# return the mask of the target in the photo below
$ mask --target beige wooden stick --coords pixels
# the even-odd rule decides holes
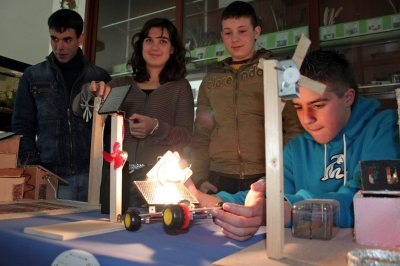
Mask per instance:
[[[119,167],[118,169],[114,170],[114,162],[112,162],[110,166],[110,222],[121,222],[122,202],[121,204],[122,196],[122,170],[123,166]],[[110,151],[114,153],[113,147],[116,142],[120,142],[120,148],[122,151],[122,141],[123,141],[122,137],[123,131],[122,133],[123,127],[123,117],[119,115],[114,115],[111,119],[111,144]]]
[[[398,110],[398,117],[399,133],[400,131],[400,89],[395,89],[397,102]]]
[[[276,70],[278,63],[276,60],[266,60],[263,62],[264,84],[264,98],[265,142],[266,164],[267,203],[266,209],[267,233],[266,244],[268,257],[272,259],[282,259],[284,247],[284,213],[283,180],[282,127],[281,105],[278,93],[278,80]]]
[[[104,121],[107,115],[99,115],[98,113],[99,105],[101,101],[101,97],[96,97],[94,100],[94,105],[92,126],[91,145],[90,165],[89,172],[88,202],[88,206],[95,206],[100,204],[100,188],[102,176],[102,167],[103,157],[102,153],[103,135]]]

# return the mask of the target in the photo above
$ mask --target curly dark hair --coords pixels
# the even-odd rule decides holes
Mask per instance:
[[[257,16],[256,15],[253,7],[248,3],[241,1],[234,1],[225,8],[221,16],[222,21],[226,19],[233,18],[238,19],[243,17],[248,18],[249,18],[253,27],[254,28],[258,26]]]
[[[328,89],[336,94],[339,98],[343,97],[348,88],[353,88],[355,91],[355,99],[357,99],[358,93],[358,84],[351,64],[345,56],[345,55],[339,53],[335,50],[330,49],[326,50],[320,50],[309,53],[305,57],[300,70],[301,74],[310,78],[328,85]]]
[[[146,68],[146,63],[142,55],[143,43],[144,40],[148,35],[151,28],[161,28],[164,33],[164,29],[168,31],[171,43],[174,50],[163,69],[159,75],[159,79],[160,85],[170,81],[176,81],[182,79],[187,75],[186,66],[186,57],[185,59],[186,51],[178,31],[171,21],[165,18],[155,18],[146,22],[140,32],[135,34],[132,38],[131,43],[134,51],[128,63],[132,68],[134,80],[139,83],[150,80],[149,74]]]

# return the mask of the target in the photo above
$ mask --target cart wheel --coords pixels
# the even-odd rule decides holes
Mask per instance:
[[[124,219],[124,223],[126,230],[131,231],[136,231],[140,229],[141,227],[141,217],[139,216],[140,212],[138,210],[132,209],[130,209],[126,211]]]
[[[190,220],[190,211],[188,206],[184,204],[169,204],[164,207],[163,212],[163,221],[165,226],[170,229],[185,229],[189,226]]]

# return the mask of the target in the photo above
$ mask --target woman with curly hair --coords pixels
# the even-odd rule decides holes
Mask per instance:
[[[163,156],[168,150],[177,151],[182,154],[190,142],[193,129],[194,109],[194,102],[190,84],[186,79],[185,56],[186,52],[176,27],[166,18],[155,18],[146,22],[141,31],[133,36],[131,42],[133,49],[133,53],[127,65],[131,66],[133,75],[116,78],[106,84],[102,82],[93,82],[84,86],[81,94],[76,98],[74,111],[76,115],[82,116],[84,112],[80,104],[89,100],[96,96],[106,98],[111,89],[128,85],[132,86],[124,102],[121,107],[121,111],[125,112],[123,149],[128,152],[128,156],[130,175],[130,197],[129,206],[141,206],[144,201],[134,186],[132,181],[144,180],[147,172],[157,163],[157,156]],[[92,92],[85,94],[85,90]]]

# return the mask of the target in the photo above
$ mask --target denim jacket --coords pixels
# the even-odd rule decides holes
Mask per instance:
[[[71,107],[73,99],[80,92],[83,85],[94,80],[107,82],[112,79],[106,71],[90,63],[82,56],[84,69],[75,82],[70,94],[69,93],[61,71],[54,61],[55,57],[52,52],[44,62],[27,68],[20,79],[12,119],[12,129],[14,133],[21,135],[18,157],[19,164],[41,165],[61,177],[66,178],[70,176],[89,172],[91,133],[92,123],[87,123],[81,118],[74,115]]]

